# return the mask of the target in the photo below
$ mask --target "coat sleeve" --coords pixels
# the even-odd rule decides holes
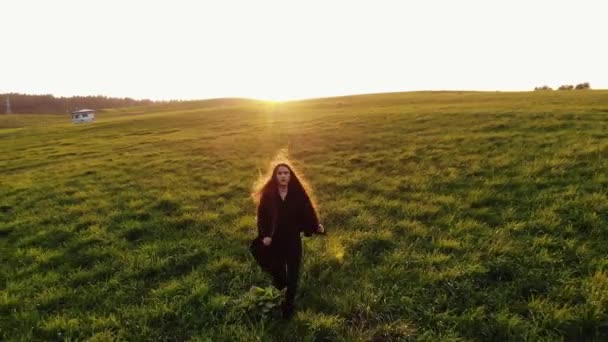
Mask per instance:
[[[272,234],[272,220],[267,203],[262,197],[258,206],[257,211],[257,221],[258,235],[262,237],[270,237]]]
[[[308,196],[304,196],[303,201],[302,213],[303,217],[302,216],[303,226],[303,231],[305,236],[310,236],[314,233],[318,233],[319,220],[316,212],[312,205],[310,198]]]

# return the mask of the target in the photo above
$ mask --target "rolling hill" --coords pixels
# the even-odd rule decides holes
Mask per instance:
[[[242,99],[199,101],[100,110],[93,124],[72,124],[68,115],[0,115],[0,340],[71,340],[314,341],[489,341],[536,341],[608,339],[608,90],[559,92],[422,92],[374,94],[277,103]],[[265,299],[250,293],[251,286],[268,287],[270,283],[249,256],[248,241],[255,236],[255,210],[248,191],[276,153],[284,149],[313,187],[328,236],[306,238],[296,317],[288,323],[263,315],[255,305]]]

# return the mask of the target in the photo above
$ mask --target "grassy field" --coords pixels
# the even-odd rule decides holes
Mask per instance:
[[[429,92],[381,94],[278,103],[237,100],[200,101],[100,111],[94,124],[71,125],[70,116],[3,115],[0,121],[0,340],[184,341],[503,341],[608,340],[608,90],[522,93]],[[278,150],[285,149],[313,187],[328,236],[304,238],[304,256],[297,315],[289,323],[263,313],[258,304],[273,306],[278,300],[270,289],[263,293],[249,290],[253,285],[266,288],[270,282],[249,256],[248,241],[255,236],[255,212],[249,193],[252,184]]]

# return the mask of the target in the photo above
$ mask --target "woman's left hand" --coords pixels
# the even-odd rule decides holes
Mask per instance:
[[[321,224],[319,224],[318,228],[318,232],[320,233],[324,233],[325,231],[324,226]]]

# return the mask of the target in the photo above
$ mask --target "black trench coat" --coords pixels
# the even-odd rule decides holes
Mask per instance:
[[[272,210],[269,199],[262,197],[258,207],[257,216],[258,235],[250,242],[250,251],[257,264],[261,267],[263,271],[270,272],[273,268],[273,264],[276,259],[270,246],[265,246],[262,241],[264,237],[274,236],[276,226],[272,221]],[[291,192],[287,194],[293,196],[290,198],[289,223],[290,226],[296,225],[298,234],[302,232],[309,237],[315,234],[326,235],[326,232],[318,232],[319,221],[308,196],[294,196]],[[280,200],[278,192],[274,195]]]

